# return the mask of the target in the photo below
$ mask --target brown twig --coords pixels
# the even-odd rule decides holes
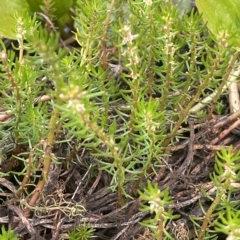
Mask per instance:
[[[230,133],[231,131],[239,126],[240,126],[240,119],[239,119],[230,126],[228,127],[230,128],[226,129],[220,133],[218,137],[217,137],[211,141],[211,145],[215,145],[216,144]]]

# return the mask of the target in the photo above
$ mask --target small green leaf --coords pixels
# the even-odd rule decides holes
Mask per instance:
[[[218,35],[224,31],[224,32],[230,34],[231,37],[228,42],[234,46],[240,46],[240,4],[239,0],[196,0],[196,4],[199,11],[202,15],[205,22],[207,22],[207,25],[210,30],[215,36],[220,36]]]
[[[16,14],[21,15],[25,12],[29,11],[29,7],[27,2],[25,1],[27,0],[11,0],[13,1],[5,0],[1,0],[0,9],[0,20],[1,24],[0,25],[0,35],[6,38],[15,39],[16,39],[16,31],[17,23]]]

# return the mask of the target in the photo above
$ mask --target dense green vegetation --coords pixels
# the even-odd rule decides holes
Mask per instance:
[[[239,150],[221,142],[221,130],[217,131],[212,124],[208,133],[213,134],[208,142],[202,145],[211,145],[215,167],[203,177],[196,178],[191,184],[200,191],[194,196],[188,196],[187,200],[197,199],[181,207],[175,200],[178,195],[173,190],[174,184],[168,184],[162,189],[166,182],[177,176],[177,184],[184,179],[190,183],[191,173],[197,164],[194,147],[194,134],[202,130],[197,128],[198,124],[211,122],[215,115],[235,114],[234,119],[239,118],[238,108],[230,103],[230,113],[226,96],[239,74],[239,49],[236,44],[239,38],[229,25],[219,31],[208,31],[210,20],[203,14],[206,25],[195,7],[188,13],[182,13],[169,1],[160,0],[110,1],[103,0],[61,1],[46,0],[34,4],[29,1],[22,8],[16,0],[16,4],[20,10],[12,14],[10,6],[7,19],[13,19],[8,27],[0,27],[0,31],[4,37],[1,41],[0,101],[1,105],[0,145],[1,177],[7,183],[1,185],[2,200],[2,206],[6,206],[20,219],[20,223],[29,223],[26,231],[16,233],[21,237],[43,235],[45,227],[52,234],[66,234],[71,239],[90,239],[93,235],[102,239],[98,230],[103,229],[104,221],[92,222],[88,214],[92,210],[88,204],[91,195],[101,190],[116,194],[113,211],[109,208],[99,212],[99,217],[121,209],[125,214],[125,223],[116,212],[117,221],[108,220],[114,230],[106,234],[116,240],[121,231],[129,237],[128,227],[140,226],[139,234],[148,231],[157,239],[217,239],[222,234],[230,239],[239,239],[239,200],[234,198],[239,193]],[[170,225],[176,226],[195,205],[201,210],[201,214],[188,216],[189,222],[182,232],[172,230]],[[33,222],[52,214],[66,227],[62,228],[53,223],[36,228]],[[213,184],[209,189],[200,184],[199,180]],[[174,147],[184,145],[181,153],[175,153]],[[72,224],[71,219],[79,219],[80,223]],[[193,156],[184,156],[184,149]],[[161,178],[162,170],[165,175]],[[190,184],[185,188],[190,189]]]

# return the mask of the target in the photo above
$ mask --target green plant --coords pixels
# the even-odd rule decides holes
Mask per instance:
[[[194,219],[198,221],[194,221],[192,218],[195,228],[198,233],[198,240],[206,239],[210,237],[217,236],[217,233],[224,233],[229,237],[226,239],[238,239],[239,235],[239,219],[238,221],[239,213],[239,201],[234,201],[232,198],[234,192],[238,191],[239,187],[239,171],[240,165],[238,162],[240,156],[240,152],[234,154],[231,146],[228,150],[223,149],[217,153],[215,167],[215,172],[211,176],[214,186],[213,190],[215,191],[214,197],[210,196],[208,193],[204,192],[204,195],[212,201],[212,203],[206,211],[204,209],[204,217],[201,219],[202,223],[200,227],[199,222],[200,219]]]
[[[88,227],[87,223],[84,223],[82,227],[73,229],[72,231],[69,231],[69,240],[88,240],[92,238],[93,237],[95,236],[93,235],[94,231],[96,230],[90,227]]]
[[[69,50],[59,47],[59,34],[44,29],[36,15],[31,17],[27,14],[15,14],[16,19],[15,38],[18,44],[11,50],[6,49],[5,45],[1,42],[0,100],[6,119],[1,126],[1,131],[14,138],[11,144],[13,152],[6,172],[2,171],[0,176],[13,175],[17,186],[16,198],[23,204],[24,216],[29,216],[30,211],[53,211],[62,206],[60,202],[55,201],[51,208],[35,206],[48,182],[51,165],[56,164],[66,168],[74,162],[77,151],[85,151],[91,156],[99,171],[106,171],[111,177],[110,189],[118,194],[117,206],[121,207],[128,201],[136,196],[144,187],[143,180],[155,174],[161,169],[163,157],[170,154],[169,148],[177,143],[178,139],[184,138],[180,131],[190,116],[210,118],[218,100],[228,84],[233,70],[238,67],[239,49],[226,44],[229,36],[224,34],[219,38],[209,33],[199,14],[193,11],[188,15],[180,16],[176,8],[168,1],[159,0],[153,1],[134,0],[128,1],[83,0],[76,3],[74,21],[76,41],[80,47]],[[170,236],[164,229],[167,221],[176,217],[164,206],[170,203],[168,190],[159,191],[157,185],[148,184],[145,193],[141,191],[139,196],[151,205],[142,205],[142,211],[150,211],[155,214],[154,219],[144,223],[156,230],[157,237],[161,239],[164,233]],[[221,181],[213,175],[213,181],[221,186],[213,204],[218,205],[226,191],[225,179]],[[61,148],[63,141],[67,146],[68,154],[61,159],[56,157],[55,149]],[[84,208],[78,205],[81,211],[60,211],[68,217],[84,214]],[[209,222],[205,219],[199,239],[206,233]],[[200,103],[202,108],[210,104],[210,111],[194,109],[196,103]],[[215,169],[225,174],[219,160]],[[93,231],[86,226],[82,228],[88,235]],[[10,151],[3,148],[0,152],[9,155]],[[21,170],[15,168],[13,162],[17,162]],[[127,186],[130,182],[133,186],[131,192]],[[207,96],[212,96],[205,102],[201,101]],[[229,158],[222,158],[231,165]]]
[[[212,174],[211,178],[214,184],[216,193],[214,198],[209,195],[208,193],[204,192],[204,195],[209,198],[212,202],[206,212],[204,210],[204,218],[192,219],[193,223],[198,234],[197,240],[207,239],[210,237],[217,236],[217,233],[224,233],[229,237],[226,239],[239,239],[240,224],[239,219],[239,201],[231,200],[233,193],[239,190],[239,173],[240,163],[239,165],[240,152],[234,154],[231,146],[228,150],[223,149],[217,153],[215,167],[216,171]],[[149,212],[154,215],[152,218],[143,221],[141,225],[152,229],[156,236],[156,239],[160,240],[165,239],[174,239],[166,230],[166,226],[169,221],[178,218],[177,214],[174,216],[168,206],[172,203],[169,193],[167,188],[160,192],[157,184],[152,185],[149,181],[147,186],[144,190],[144,192],[140,192],[140,197],[146,203],[141,205],[141,211],[145,212]],[[199,220],[203,221],[199,226]],[[210,232],[208,228],[214,228]]]
[[[164,189],[163,191],[160,191],[158,185],[156,184],[152,185],[149,181],[147,185],[147,186],[144,190],[144,192],[139,192],[142,200],[148,204],[141,204],[141,206],[140,210],[143,212],[149,212],[154,215],[154,217],[150,219],[142,221],[144,222],[139,223],[144,226],[152,229],[152,230],[155,234],[156,238],[160,240],[163,239],[164,233],[168,238],[169,239],[173,239],[166,230],[166,226],[168,221],[171,220],[178,218],[177,214],[176,216],[173,215],[171,210],[169,208],[167,211],[167,205],[171,204],[172,202],[168,189]]]
[[[1,240],[18,240],[18,238],[15,234],[13,230],[9,229],[6,231],[4,226],[1,227],[1,232],[0,236]]]
[[[226,110],[226,105],[222,102],[224,101],[219,101],[216,103],[215,110],[216,114],[219,115],[223,115]]]

